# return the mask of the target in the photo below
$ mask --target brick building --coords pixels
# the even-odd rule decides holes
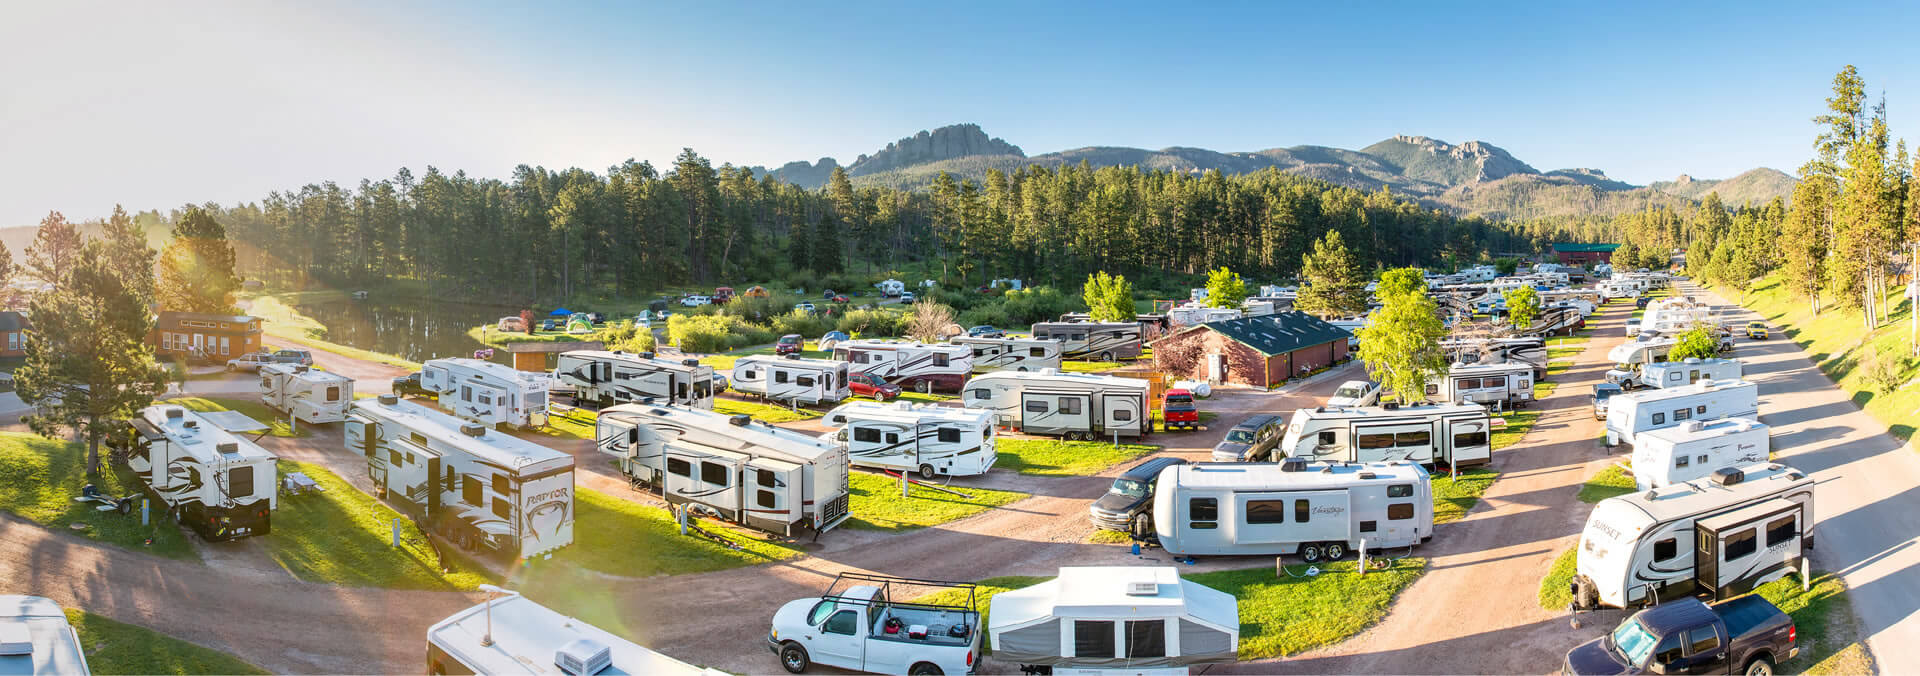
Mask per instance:
[[[156,356],[163,359],[175,357],[209,359],[223,362],[229,358],[261,350],[263,329],[261,325],[262,319],[250,316],[162,311],[158,315],[150,340],[156,348]]]
[[[25,355],[25,332],[29,327],[26,317],[22,313],[15,311],[0,311],[0,357],[21,357]]]
[[[1276,386],[1302,373],[1345,362],[1349,357],[1350,332],[1305,313],[1290,311],[1267,315],[1204,323],[1182,328],[1152,343],[1155,353],[1170,358],[1179,353],[1192,354],[1191,363],[1184,373],[1173,373],[1176,377],[1268,387]],[[1162,364],[1175,359],[1161,359]]]

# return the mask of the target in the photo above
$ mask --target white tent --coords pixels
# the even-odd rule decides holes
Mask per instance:
[[[1239,623],[1236,599],[1229,594],[1181,579],[1175,567],[1061,567],[1057,579],[994,596],[989,618],[989,635],[996,660],[1029,665],[1093,668],[1171,667],[1236,662]]]

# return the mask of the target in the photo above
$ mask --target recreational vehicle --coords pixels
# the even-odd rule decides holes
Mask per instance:
[[[127,464],[152,495],[156,496],[176,519],[209,541],[224,541],[271,533],[271,511],[277,507],[277,457],[254,443],[230,432],[217,422],[221,415],[200,413],[175,405],[156,404],[142,409],[139,417],[130,421],[135,433],[129,449]]]
[[[0,673],[24,676],[84,676],[91,673],[86,658],[83,643],[64,611],[57,603],[45,597],[17,595],[0,595]]]
[[[1629,336],[1645,333],[1670,335],[1680,333],[1702,324],[1712,325],[1716,323],[1714,311],[1710,305],[1696,302],[1689,297],[1655,299],[1647,305],[1638,323],[1629,325],[1627,332]]]
[[[1595,506],[1581,535],[1576,556],[1576,574],[1571,585],[1576,608],[1627,607],[1706,591],[1717,596],[1735,594],[1778,578],[1797,568],[1800,550],[1812,548],[1815,522],[1814,481],[1800,471],[1774,462],[1717,470],[1713,476],[1607,499]]]
[[[1019,664],[1025,673],[1121,673],[1148,676],[1185,676],[1192,665],[1236,663],[1240,619],[1235,596],[1181,578],[1173,566],[1061,567],[1057,578],[994,596],[987,629],[996,661]]]
[[[1450,363],[1476,364],[1485,363],[1523,362],[1533,366],[1535,381],[1544,378],[1547,361],[1547,352],[1544,339],[1537,337],[1520,337],[1516,338],[1459,338],[1442,340],[1438,344]]]
[[[732,369],[731,388],[744,393],[755,394],[767,399],[805,404],[840,401],[851,396],[849,380],[850,366],[847,362],[786,356],[754,355],[740,358]]]
[[[991,410],[995,423],[1031,434],[1091,439],[1112,436],[1138,437],[1150,434],[1152,422],[1147,404],[1148,382],[1143,380],[1092,374],[1061,373],[1050,369],[1037,372],[997,372],[979,375],[970,381],[962,397],[963,407]]]
[[[1634,444],[1636,436],[1645,432],[1679,425],[1690,420],[1713,420],[1732,417],[1757,418],[1757,385],[1747,380],[1730,381],[1701,381],[1685,387],[1668,388],[1616,395],[1609,398],[1606,416],[1606,442],[1609,447],[1624,443]]]
[[[905,388],[923,392],[938,390],[958,392],[972,371],[972,348],[949,343],[927,343],[887,340],[848,340],[833,347],[833,359],[850,364],[850,372],[876,376]]]
[[[1032,325],[1033,339],[1049,339],[1061,342],[1062,359],[1112,361],[1139,358],[1143,348],[1142,328],[1138,323],[1045,322]]]
[[[1404,462],[1311,464],[1296,458],[1277,463],[1203,463],[1172,466],[1161,471],[1153,505],[1152,536],[1167,553],[1177,555],[1298,555],[1307,562],[1339,559],[1365,545],[1369,550],[1416,546],[1433,536],[1433,504],[1428,472],[1418,464]]]
[[[1522,362],[1472,364],[1454,363],[1447,374],[1440,374],[1425,385],[1425,393],[1428,400],[1449,403],[1468,403],[1519,408],[1533,401],[1533,365]]]
[[[724,672],[700,668],[651,650],[578,619],[561,614],[513,592],[498,589],[506,595],[463,610],[431,626],[426,633],[427,674],[567,674],[581,676],[596,674],[644,674],[664,676],[723,676]]]
[[[1190,304],[1170,309],[1166,314],[1171,324],[1175,327],[1188,326],[1240,318],[1246,314],[1243,310],[1227,308],[1217,308],[1194,304]],[[1271,305],[1268,310],[1265,314],[1271,314]]]
[[[1341,408],[1320,407],[1296,409],[1276,454],[1311,461],[1367,462],[1407,461],[1425,465],[1444,464],[1456,468],[1488,463],[1491,459],[1490,419],[1486,408],[1472,404],[1431,404],[1411,406],[1388,405],[1375,407]]]
[[[436,394],[440,405],[459,417],[488,425],[506,424],[527,428],[544,426],[547,421],[547,397],[551,378],[548,374],[520,371],[504,364],[469,358],[444,358],[429,360],[423,364],[420,381],[421,387]]]
[[[1004,338],[980,338],[957,336],[950,339],[950,343],[968,346],[972,352],[970,362],[973,372],[980,373],[1000,370],[1015,371],[1036,371],[1044,369],[1058,369],[1061,363],[1060,342],[1051,340]]]
[[[889,404],[856,401],[836,408],[825,415],[825,424],[832,429],[822,437],[846,451],[851,463],[856,466],[919,473],[922,479],[933,480],[937,475],[969,476],[987,473],[997,458],[991,413],[980,410],[897,402]]]
[[[1647,365],[1667,361],[1670,353],[1678,341],[1671,337],[1647,337],[1643,336],[1638,339],[1625,341],[1609,350],[1607,358],[1617,366],[1605,373],[1605,381],[1624,385],[1629,382],[1639,380],[1641,371]]]
[[[266,364],[259,367],[260,384],[263,403],[270,408],[286,413],[293,419],[314,424],[339,422],[345,419],[348,407],[353,400],[353,380],[342,375],[293,364]]]
[[[1691,357],[1679,362],[1670,361],[1648,364],[1642,367],[1637,376],[1621,383],[1628,386],[1654,388],[1668,388],[1688,385],[1704,380],[1738,380],[1742,378],[1742,366],[1740,360],[1719,358],[1701,359]]]
[[[645,403],[614,406],[599,413],[596,435],[598,449],[617,458],[621,470],[637,486],[658,492],[672,505],[688,505],[752,527],[789,536],[809,529],[820,533],[832,529],[848,518],[850,488],[848,451],[816,438],[755,421],[744,415],[728,416],[707,410]]]
[[[1769,427],[1754,420],[1742,418],[1726,418],[1712,421],[1690,420],[1680,425],[1641,433],[1635,441],[1632,463],[1632,471],[1639,491],[1705,477],[1717,469],[1768,462],[1770,458]]]
[[[344,448],[365,456],[375,492],[400,511],[419,518],[424,525],[466,549],[512,560],[530,558],[572,543],[575,517],[575,462],[573,456],[391,395],[356,402],[345,426]]]
[[[649,398],[685,406],[711,408],[713,404],[714,384],[714,369],[693,359],[672,360],[657,358],[653,352],[593,351],[580,350],[561,353],[557,359],[554,375],[560,385],[573,387],[575,403],[599,408]]]

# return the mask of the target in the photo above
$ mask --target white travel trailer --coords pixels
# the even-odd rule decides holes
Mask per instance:
[[[1276,455],[1313,461],[1354,462],[1406,461],[1425,465],[1444,464],[1456,468],[1488,463],[1491,459],[1491,422],[1486,408],[1472,404],[1432,404],[1412,406],[1387,405],[1375,407],[1341,408],[1322,407],[1296,409]]]
[[[999,370],[1016,371],[1036,371],[1044,369],[1059,369],[1061,361],[1060,342],[1051,340],[1022,339],[1018,338],[982,338],[958,336],[949,339],[952,344],[968,346],[972,352],[970,362],[974,373],[982,373]]]
[[[548,374],[520,371],[504,364],[469,358],[442,358],[424,362],[420,379],[421,387],[437,394],[439,404],[459,417],[488,425],[506,424],[526,428],[545,426],[548,417],[547,400],[551,378]]]
[[[1719,596],[1741,593],[1798,568],[1800,550],[1812,548],[1815,522],[1814,481],[1797,469],[1774,463],[1722,469],[1710,477],[1603,500],[1595,506],[1582,533],[1571,587],[1577,608],[1613,607],[1622,608],[1704,592]]]
[[[1710,305],[1696,302],[1690,297],[1656,299],[1647,305],[1638,324],[1628,326],[1627,335],[1632,336],[1642,333],[1671,335],[1686,331],[1697,325],[1712,325],[1717,323],[1714,311]]]
[[[1441,374],[1426,384],[1425,391],[1428,400],[1447,403],[1469,403],[1502,407],[1522,407],[1533,401],[1534,365],[1524,362],[1474,364],[1454,363],[1447,374]]]
[[[566,674],[574,676],[597,674],[644,674],[666,676],[724,676],[724,672],[698,667],[658,653],[594,626],[538,604],[517,593],[497,590],[506,594],[458,612],[430,627],[426,633],[427,674]]]
[[[1480,283],[1489,282],[1498,277],[1498,270],[1492,266],[1480,265],[1456,273],[1461,279],[1469,283]]]
[[[1701,359],[1691,357],[1679,362],[1669,361],[1652,363],[1642,367],[1637,377],[1622,383],[1623,386],[1657,388],[1668,388],[1688,385],[1704,380],[1740,380],[1742,376],[1742,365],[1739,360],[1719,358]]]
[[[1216,308],[1193,304],[1172,308],[1166,313],[1169,322],[1175,327],[1187,326],[1241,318],[1246,314],[1243,310],[1227,308]],[[1271,314],[1271,306],[1269,303],[1268,310],[1265,314]]]
[[[353,380],[342,375],[294,364],[264,364],[259,367],[262,402],[270,408],[286,413],[293,419],[314,424],[338,422],[344,420],[349,406],[353,399]]]
[[[271,511],[277,507],[278,476],[276,456],[216,423],[216,415],[197,412],[175,405],[158,404],[146,407],[131,423],[135,433],[128,451],[128,466],[178,521],[212,542],[271,533]]]
[[[1723,467],[1735,467],[1770,461],[1770,427],[1754,420],[1742,418],[1725,418],[1711,421],[1690,420],[1680,425],[1642,433],[1635,439],[1632,468],[1637,488],[1643,490],[1702,478]]]
[[[369,475],[378,493],[399,511],[417,517],[423,527],[443,535],[463,548],[511,560],[531,558],[572,543],[575,518],[575,460],[571,455],[390,395],[356,402],[345,426],[344,448],[366,456]]]
[[[0,595],[0,673],[28,676],[83,676],[91,674],[79,636],[58,604],[44,597],[17,595]]]
[[[554,375],[560,385],[573,387],[576,403],[601,407],[649,398],[685,406],[712,408],[714,385],[714,369],[693,359],[659,359],[653,352],[593,351],[580,350],[561,353],[557,359]]]
[[[1137,323],[1130,322],[1108,323],[1082,322],[1043,322],[1032,325],[1033,339],[1051,339],[1061,343],[1062,359],[1111,361],[1138,358],[1143,350],[1142,327]]]
[[[1608,382],[1623,384],[1640,380],[1640,371],[1650,364],[1665,362],[1677,342],[1676,338],[1655,336],[1651,338],[1642,337],[1636,340],[1629,340],[1621,343],[1608,350],[1608,359],[1617,365],[1606,373],[1605,378]]]
[[[992,417],[988,411],[904,402],[886,404],[857,401],[837,407],[825,416],[824,423],[834,429],[821,436],[847,452],[851,463],[856,466],[920,473],[921,478],[930,480],[939,475],[969,476],[987,473],[997,458]]]
[[[1701,381],[1685,387],[1668,388],[1615,395],[1609,398],[1606,419],[1606,445],[1613,446],[1622,443],[1637,444],[1636,435],[1653,430],[1677,426],[1690,420],[1713,420],[1732,417],[1757,419],[1757,385],[1747,380],[1730,381]]]
[[[851,395],[849,380],[850,364],[842,361],[802,358],[793,355],[781,356],[754,355],[737,359],[730,381],[731,388],[741,392],[758,395],[765,399],[810,404],[841,401]]]
[[[1030,373],[1000,371],[979,375],[969,382],[961,401],[965,408],[990,410],[996,424],[1013,428],[1031,434],[1093,439],[1116,435],[1130,437],[1146,436],[1151,433],[1151,417],[1147,406],[1148,382],[1143,380],[1092,374],[1062,373],[1049,369]]]
[[[1364,545],[1368,550],[1414,546],[1433,536],[1433,504],[1428,471],[1413,462],[1311,464],[1292,457],[1280,463],[1206,463],[1175,465],[1162,470],[1157,480],[1153,506],[1153,536],[1170,555],[1297,555],[1309,562],[1338,559]]]
[[[887,297],[897,297],[905,292],[906,286],[904,282],[893,279],[887,279],[874,285],[881,295]]]
[[[598,449],[617,458],[622,472],[639,487],[659,492],[671,505],[691,505],[743,525],[790,536],[809,529],[820,533],[830,530],[848,518],[850,490],[848,451],[817,438],[754,421],[745,415],[729,416],[707,410],[642,403],[614,406],[599,413],[596,434]]]
[[[1143,676],[1185,676],[1193,665],[1236,663],[1240,621],[1237,602],[1233,595],[1182,579],[1172,566],[1060,567],[1058,578],[994,596],[988,629],[995,660],[1019,664],[1023,672],[1036,673],[1038,667],[1062,674],[1131,674]]]
[[[972,371],[972,348],[950,343],[922,343],[915,341],[877,340],[850,340],[837,344],[833,349],[834,360],[849,363],[851,372],[877,376],[907,389],[925,392],[936,390],[959,391]]]

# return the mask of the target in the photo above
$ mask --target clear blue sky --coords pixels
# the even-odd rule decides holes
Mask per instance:
[[[555,7],[523,2],[214,4],[62,2],[10,7],[0,32],[0,225],[29,224],[53,209],[81,219],[102,216],[118,201],[134,209],[244,200],[310,182],[391,176],[401,165],[503,177],[519,163],[598,170],[630,157],[662,163],[686,145],[719,162],[768,165],[832,155],[844,162],[922,129],[970,121],[1034,154],[1089,145],[1192,146],[1235,152],[1304,144],[1357,148],[1398,133],[1492,142],[1541,170],[1590,166],[1637,184],[1676,176],[1725,177],[1761,165],[1792,171],[1805,160],[1831,76],[1846,63],[1859,65],[1874,96],[1886,92],[1895,134],[1920,137],[1909,113],[1920,89],[1920,22],[1913,6],[1850,6],[1846,15],[1814,3],[1646,4],[1315,3],[1201,4],[664,2]]]

